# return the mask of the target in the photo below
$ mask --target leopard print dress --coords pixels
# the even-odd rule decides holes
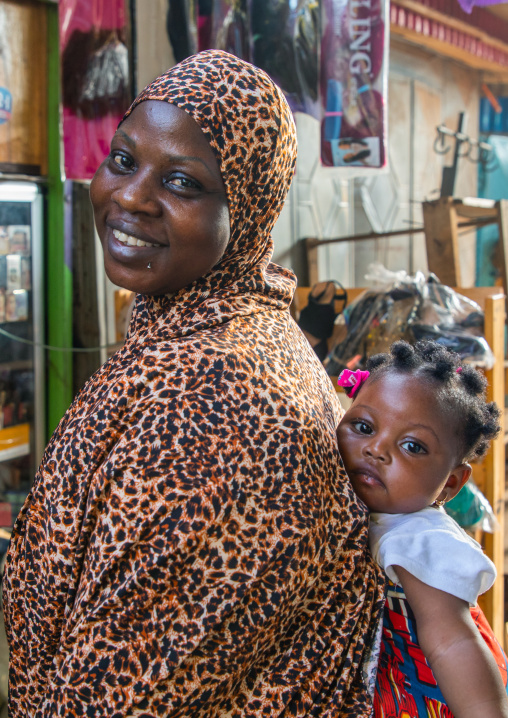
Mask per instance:
[[[185,61],[152,83],[133,104],[154,98],[178,105],[197,121],[216,154],[226,188],[232,231],[224,257],[210,273],[172,296],[138,296],[125,345],[95,373],[76,398],[51,439],[31,491],[14,528],[4,580],[5,616],[11,655],[10,718],[124,717],[370,716],[371,701],[364,677],[364,658],[383,603],[383,580],[367,549],[367,517],[345,477],[336,448],[335,429],[341,412],[330,382],[288,311],[295,284],[292,273],[271,263],[271,231],[291,182],[296,154],[294,123],[282,94],[263,72],[223,52],[207,51]]]

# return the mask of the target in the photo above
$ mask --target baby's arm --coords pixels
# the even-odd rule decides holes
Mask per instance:
[[[416,620],[419,644],[431,667],[448,706],[456,718],[508,718],[508,698],[497,666],[490,651],[472,619],[467,602],[438,589],[428,586],[400,566],[394,566]]]

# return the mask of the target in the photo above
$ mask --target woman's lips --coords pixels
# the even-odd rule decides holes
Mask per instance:
[[[113,229],[112,232],[114,236],[117,240],[123,244],[128,246],[149,247],[154,247],[158,246],[158,245],[144,241],[133,236],[120,231],[116,229]]]
[[[110,257],[123,264],[136,264],[153,261],[155,257],[159,256],[160,252],[169,249],[169,245],[164,245],[157,243],[148,241],[127,233],[117,228],[109,227],[105,240],[104,245]]]

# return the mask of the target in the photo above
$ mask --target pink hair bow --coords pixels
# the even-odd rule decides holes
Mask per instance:
[[[361,386],[367,379],[370,375],[370,371],[354,370],[344,369],[338,377],[338,385],[344,388],[347,395],[353,397],[357,392]]]

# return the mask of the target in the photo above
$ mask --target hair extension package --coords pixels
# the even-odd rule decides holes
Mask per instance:
[[[388,0],[322,0],[321,73],[320,87],[322,108],[321,160],[325,166],[337,166],[355,168],[356,175],[359,168],[369,169],[385,167],[387,154],[387,101],[389,6]]]

